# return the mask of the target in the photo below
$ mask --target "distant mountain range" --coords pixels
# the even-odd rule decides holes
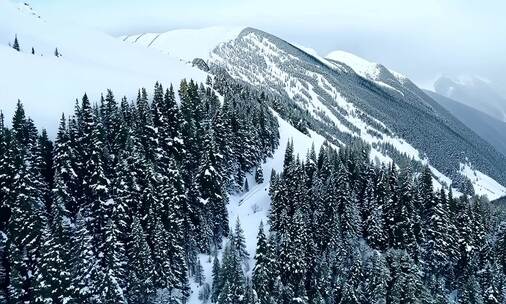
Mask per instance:
[[[484,139],[494,146],[497,150],[506,155],[506,123],[497,119],[472,107],[468,106],[463,103],[446,97],[431,91],[425,91],[428,95],[438,102],[471,129]]]
[[[481,111],[501,121],[506,121],[506,98],[498,93],[491,85],[488,81],[476,76],[462,77],[458,79],[454,79],[449,77],[443,76],[438,79],[434,84],[434,88],[436,93],[460,102],[466,105]]]

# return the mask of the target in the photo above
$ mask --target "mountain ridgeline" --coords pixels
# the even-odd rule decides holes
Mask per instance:
[[[506,184],[506,157],[477,135],[421,90],[408,79],[379,65],[375,81],[359,75],[348,66],[331,58],[325,59],[313,56],[283,40],[259,30],[248,28],[243,30],[237,38],[222,44],[212,51],[209,61],[210,65],[218,70],[223,70],[233,77],[246,84],[263,90],[274,96],[281,105],[277,109],[285,107],[286,111],[279,110],[293,124],[301,129],[308,127],[323,135],[330,141],[340,146],[359,140],[365,141],[374,148],[388,155],[398,163],[410,163],[416,168],[420,169],[422,160],[427,159],[429,163],[455,182],[453,187],[465,192],[465,180],[460,171],[460,164],[470,163],[477,169],[485,173],[501,183]],[[422,154],[419,155],[407,154],[394,143],[399,139],[405,140]]]

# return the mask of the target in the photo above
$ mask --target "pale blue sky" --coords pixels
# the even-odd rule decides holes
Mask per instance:
[[[440,74],[458,75],[463,74],[476,74],[493,81],[498,87],[506,87],[506,77],[504,73],[506,66],[506,2],[499,0],[426,0],[420,1],[398,0],[336,0],[299,1],[295,0],[259,0],[255,1],[233,0],[194,0],[180,1],[146,0],[142,1],[122,0],[31,0],[31,4],[43,17],[61,19],[100,29],[114,35],[152,31],[158,32],[178,28],[196,28],[215,25],[239,25],[256,27],[274,34],[291,42],[313,48],[323,55],[335,49],[345,50],[386,65],[407,75],[424,87],[429,86],[431,81]]]

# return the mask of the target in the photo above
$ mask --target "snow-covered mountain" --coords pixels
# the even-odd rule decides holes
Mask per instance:
[[[342,51],[331,52],[325,59],[309,49],[295,46],[279,38],[256,29],[245,28],[235,38],[231,38],[232,31],[214,29],[213,41],[223,41],[210,51],[208,40],[205,40],[206,49],[200,55],[214,70],[224,70],[232,77],[275,96],[297,114],[289,114],[305,121],[302,123],[337,145],[350,144],[359,139],[373,146],[370,158],[385,162],[394,161],[398,163],[413,162],[420,164],[429,162],[439,183],[449,185],[452,179],[457,182],[468,172],[461,170],[461,166],[469,166],[499,182],[495,186],[477,185],[480,181],[473,180],[477,193],[487,194],[493,198],[500,196],[506,191],[500,184],[506,182],[505,170],[506,164],[505,157],[454,117],[406,77],[383,66]],[[129,42],[155,48],[165,53],[178,54],[181,49],[176,33],[169,32],[164,34],[145,34],[121,38]],[[198,41],[198,36],[207,37],[210,30],[192,31],[193,38]],[[173,37],[165,40],[157,42],[160,37]],[[187,55],[184,60],[192,60]],[[498,170],[496,163],[503,169]]]
[[[295,125],[298,119],[298,128],[312,130],[337,145],[350,144],[358,140],[364,141],[372,146],[371,158],[379,162],[413,162],[420,164],[429,162],[439,183],[448,185],[462,177],[461,165],[468,165],[499,182],[505,184],[504,157],[466,127],[419,89],[407,77],[343,51],[332,52],[324,59],[313,51],[304,50],[267,33],[251,28],[227,28],[217,27],[198,30],[176,30],[161,34],[144,34],[114,38],[91,30],[65,26],[45,19],[25,5],[17,7],[8,2],[0,2],[0,62],[7,77],[3,77],[0,98],[6,117],[10,117],[18,98],[24,102],[33,118],[45,127],[55,130],[54,123],[61,112],[71,112],[75,98],[87,92],[93,100],[102,92],[109,88],[122,95],[133,97],[132,87],[150,86],[156,81],[177,83],[184,77],[203,81],[207,74],[191,66],[190,61],[196,57],[203,58],[214,71],[224,70],[234,78],[276,96],[290,113],[281,116]],[[17,35],[22,50],[18,53],[10,45]],[[482,192],[496,198],[504,193]],[[57,47],[61,57],[53,56]]]
[[[490,83],[486,80],[476,76],[470,76],[454,78],[445,76],[438,78],[434,84],[434,90],[439,94],[455,100],[485,113],[501,121],[506,121],[506,98],[497,92]]]
[[[60,112],[70,112],[75,98],[86,92],[94,99],[107,88],[124,95],[132,94],[130,87],[150,86],[155,81],[178,83],[182,77],[193,78],[202,81],[206,74],[187,64],[195,58],[203,58],[212,66],[223,68],[233,77],[283,98],[310,115],[305,120],[313,129],[338,145],[347,144],[359,138],[373,146],[371,158],[384,162],[411,158],[420,162],[430,162],[440,183],[449,184],[458,175],[460,163],[468,163],[499,181],[504,181],[501,173],[491,170],[488,164],[497,163],[498,157],[493,150],[480,148],[479,139],[457,122],[405,77],[378,64],[369,62],[352,54],[341,51],[332,52],[324,59],[313,51],[305,51],[269,34],[252,29],[214,27],[200,30],[176,30],[160,34],[144,34],[122,37],[120,42],[104,34],[86,29],[74,28],[47,21],[26,5],[16,6],[8,2],[1,2],[0,61],[8,77],[2,77],[1,98],[6,117],[10,117],[17,99],[21,99],[30,111],[33,118],[47,128],[54,130],[54,123]],[[448,161],[445,141],[455,143],[447,146],[460,146],[470,154]],[[447,127],[452,124],[450,130],[456,130],[472,143],[462,141],[462,145]],[[413,112],[424,113],[425,120],[412,124]],[[19,53],[9,46],[17,35],[21,48]],[[432,134],[437,136],[424,136],[431,124],[438,127]],[[61,57],[53,56],[57,47]],[[407,104],[412,111],[404,111]],[[29,84],[30,90],[22,89]],[[48,104],[54,110],[48,111]]]

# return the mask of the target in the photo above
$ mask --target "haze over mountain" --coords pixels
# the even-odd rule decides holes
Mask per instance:
[[[480,136],[494,146],[497,150],[506,155],[506,122],[500,120],[463,103],[446,97],[431,91],[425,91],[428,95],[438,102],[452,114]]]
[[[501,121],[506,121],[506,98],[496,91],[490,83],[490,82],[475,76],[463,77],[459,79],[453,79],[449,77],[441,76],[434,84],[434,88],[437,93],[460,102],[487,114]]]

